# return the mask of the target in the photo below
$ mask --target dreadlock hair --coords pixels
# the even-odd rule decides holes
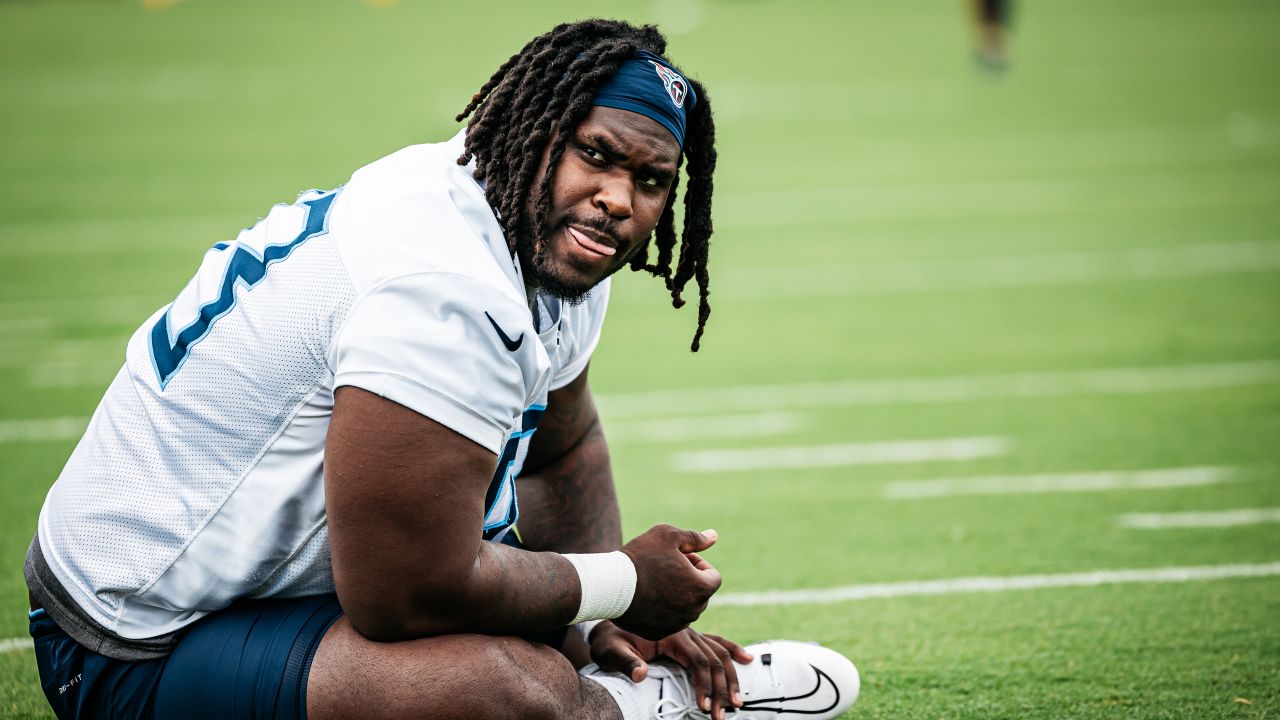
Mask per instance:
[[[560,25],[534,39],[503,63],[455,119],[460,122],[470,116],[463,155],[457,160],[460,165],[476,160],[475,179],[486,180],[486,198],[498,217],[512,252],[516,252],[518,238],[545,238],[554,175],[569,137],[590,111],[596,94],[624,63],[642,49],[664,56],[667,40],[655,26],[636,26],[620,21],[593,19]],[[654,233],[628,262],[632,271],[643,270],[663,279],[675,309],[684,306],[683,292],[690,279],[696,280],[699,290],[698,325],[690,349],[696,353],[710,312],[707,261],[711,233],[712,177],[716,162],[712,114],[708,95],[700,83],[688,78],[698,100],[688,112],[685,145],[679,164],[685,164],[686,186],[678,262],[672,267],[676,243],[675,214],[678,180],[673,184]],[[542,153],[550,142],[549,167],[537,188],[533,187]],[[650,244],[657,246],[657,262],[649,263]],[[530,193],[536,193],[532,212],[527,201]]]

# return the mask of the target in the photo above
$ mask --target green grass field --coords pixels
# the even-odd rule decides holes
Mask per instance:
[[[555,22],[597,14],[668,23],[674,59],[707,84],[717,113],[720,155],[711,321],[701,354],[688,353],[694,311],[672,312],[653,279],[622,277],[591,377],[607,416],[628,536],[661,521],[720,530],[721,542],[708,556],[725,574],[724,602],[704,615],[705,627],[746,642],[780,636],[819,640],[852,656],[864,674],[856,718],[1280,718],[1280,196],[1280,4],[1263,0],[1042,0],[1020,4],[1011,70],[996,77],[976,69],[960,0],[788,3],[766,0],[472,4],[191,1],[152,11],[135,2],[0,2],[0,546],[0,717],[49,717],[26,636],[21,562],[41,503],[123,355],[124,338],[183,285],[205,250],[305,188],[338,186],[356,168],[402,146],[452,135],[452,117],[506,55]],[[1063,573],[1247,566],[1258,576],[1055,587]],[[883,596],[830,602],[803,593],[748,606],[746,592],[816,590],[883,583]],[[1024,589],[967,592],[945,581],[913,595],[902,582],[1038,576]],[[1131,528],[1124,515],[1160,513],[1152,523],[1214,519],[1232,509],[1240,525]],[[997,476],[980,495],[962,489],[900,482]],[[1111,473],[1075,479],[1075,491],[1018,492],[1068,473]]]

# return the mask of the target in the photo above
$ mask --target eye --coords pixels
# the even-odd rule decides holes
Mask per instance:
[[[603,153],[595,148],[587,145],[581,145],[580,148],[581,152],[592,162],[602,164],[606,161],[606,159]]]
[[[651,188],[659,188],[662,186],[662,182],[658,178],[651,175],[641,175],[638,179],[641,184]]]

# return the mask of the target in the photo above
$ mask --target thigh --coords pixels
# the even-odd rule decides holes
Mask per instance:
[[[334,595],[301,598],[240,601],[195,623],[168,657],[156,691],[154,707],[156,719],[181,718],[185,720],[224,718],[302,720],[306,718],[307,681],[310,665],[323,636],[342,611]]]
[[[367,641],[343,618],[334,623],[322,641],[311,668],[308,695],[308,713],[311,720],[417,718],[440,720],[484,718],[578,718],[615,717],[616,710],[606,694],[584,691],[576,671],[565,657],[549,646],[519,638],[466,634],[390,643]]]

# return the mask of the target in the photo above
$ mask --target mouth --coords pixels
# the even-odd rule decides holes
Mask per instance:
[[[580,248],[588,253],[602,257],[611,257],[617,253],[617,241],[609,235],[596,230],[579,225],[566,225],[567,234]]]

